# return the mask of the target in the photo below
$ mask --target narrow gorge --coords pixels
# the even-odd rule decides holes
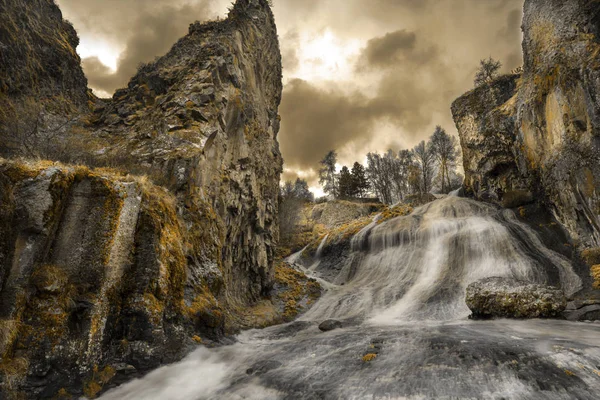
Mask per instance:
[[[523,69],[491,80],[456,99],[450,108],[459,134],[465,177],[462,188],[446,195],[414,194],[393,205],[372,201],[334,200],[303,204],[295,232],[280,239],[282,158],[278,140],[283,84],[282,58],[272,5],[268,0],[236,0],[225,19],[192,25],[167,54],[140,66],[135,76],[110,99],[97,98],[88,86],[77,50],[79,37],[53,0],[0,0],[0,399],[193,399],[597,399],[600,392],[600,185],[600,3],[588,0],[525,0],[523,12]]]

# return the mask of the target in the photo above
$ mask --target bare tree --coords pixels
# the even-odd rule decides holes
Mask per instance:
[[[409,193],[410,189],[409,180],[409,173],[410,167],[414,162],[412,153],[408,150],[400,150],[394,158],[394,167],[392,177],[394,185],[395,201],[403,200],[405,195]]]
[[[312,192],[310,192],[309,187],[307,181],[299,178],[297,178],[293,186],[292,190],[290,194],[294,197],[301,200],[305,202],[314,202],[314,196]]]
[[[388,150],[383,156],[377,153],[369,153],[367,156],[368,163],[367,174],[371,188],[383,203],[392,204],[403,199],[410,189],[409,184],[409,173],[410,167],[413,162],[413,157],[410,151],[406,150],[402,150],[397,153],[392,150]]]
[[[281,237],[285,240],[288,240],[295,231],[301,215],[301,209],[306,200],[300,198],[296,195],[298,187],[303,185],[298,185],[299,178],[294,185],[291,181],[287,181],[280,187],[279,206],[279,224]]]
[[[455,168],[458,157],[457,142],[456,138],[447,134],[445,130],[440,126],[437,126],[430,139],[431,143],[431,149],[436,160],[437,161],[442,193],[449,193],[451,185],[450,178],[451,173]]]
[[[431,142],[422,141],[412,151],[421,176],[420,189],[420,194],[425,194],[430,192],[432,187],[433,178],[435,170],[435,157],[432,148]]]
[[[377,153],[367,153],[367,160],[368,165],[367,170],[367,174],[372,190],[379,198],[383,203],[390,204],[392,203],[391,185],[388,173],[388,167],[383,157]]]
[[[488,59],[484,59],[480,60],[480,66],[476,74],[474,81],[474,85],[477,87],[490,82],[498,75],[498,72],[502,66],[501,62],[490,57]]]
[[[320,161],[321,167],[319,171],[319,182],[323,187],[324,192],[329,194],[337,198],[339,194],[338,185],[338,178],[336,172],[337,154],[334,150],[330,150],[324,158],[324,159]]]

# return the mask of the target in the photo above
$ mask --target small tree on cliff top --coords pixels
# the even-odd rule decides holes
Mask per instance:
[[[501,62],[490,57],[489,59],[484,59],[480,61],[480,66],[476,74],[474,81],[475,86],[477,87],[489,82],[498,76],[498,72],[502,66]]]

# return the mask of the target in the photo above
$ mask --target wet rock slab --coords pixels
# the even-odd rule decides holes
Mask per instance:
[[[508,278],[492,277],[475,282],[468,286],[466,294],[466,302],[472,313],[472,318],[551,318],[560,317],[568,303],[562,290],[554,287],[528,283]]]
[[[341,328],[343,327],[343,326],[342,322],[335,320],[330,319],[323,322],[319,325],[319,330],[326,332]]]
[[[564,318],[570,321],[596,321],[600,320],[600,300],[595,300],[592,299],[588,300],[579,300],[573,301],[568,303],[566,308],[563,314]]]

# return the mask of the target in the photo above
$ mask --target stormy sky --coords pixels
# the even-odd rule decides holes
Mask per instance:
[[[450,102],[473,87],[473,78],[480,59],[491,56],[502,61],[504,73],[521,65],[521,19],[523,0],[274,0],[274,10],[280,38],[284,67],[284,93],[280,110],[282,125],[279,139],[285,162],[284,180],[302,176],[315,188],[318,162],[329,149],[337,149],[341,164],[363,162],[367,152],[411,147],[432,133],[436,125],[442,125],[449,133],[456,134],[450,111]],[[140,62],[147,62],[165,53],[178,38],[186,34],[190,22],[225,17],[230,0],[57,0],[66,18],[73,22],[82,40],[78,49],[90,85],[99,96],[108,97],[118,88],[125,86]]]

